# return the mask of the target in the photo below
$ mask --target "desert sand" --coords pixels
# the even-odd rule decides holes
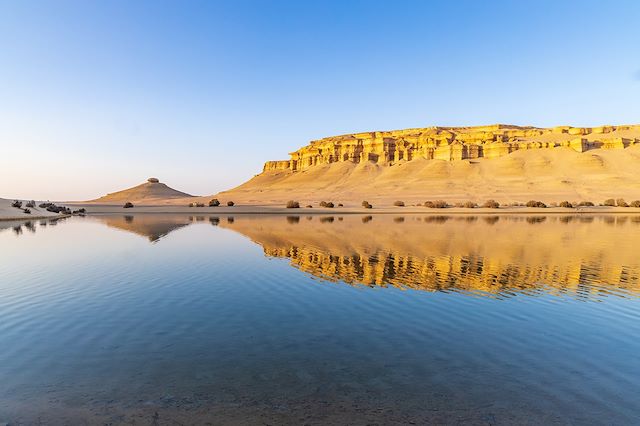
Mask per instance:
[[[26,214],[20,209],[11,206],[14,200],[4,199],[0,198],[0,220],[26,220],[48,218],[59,217],[63,215],[56,213],[46,211],[48,210],[37,207],[38,202],[36,203],[36,207],[30,208],[31,212],[30,214]],[[23,207],[27,200],[19,200],[23,202]]]
[[[142,204],[167,204],[174,200],[180,200],[180,203],[186,202],[185,200],[193,197],[192,195],[171,188],[157,179],[152,177],[142,184],[123,190],[108,194],[97,199],[88,201],[87,203],[94,204],[123,204],[127,202]]]
[[[597,204],[608,198],[640,199],[640,175],[637,171],[640,163],[640,126],[604,126],[592,128],[578,128],[567,126],[547,128],[496,125],[480,127],[411,129],[385,132],[372,132],[331,137],[316,141],[290,154],[290,160],[270,161],[264,165],[263,172],[236,188],[216,194],[216,198],[247,204],[282,204],[291,199],[307,204],[317,204],[321,199],[354,207],[366,200],[375,205],[387,206],[398,200],[411,204],[422,203],[426,200],[442,199],[453,203],[467,200],[480,203],[492,198],[501,203],[525,202],[532,199],[548,203],[566,200],[572,202],[591,201]]]

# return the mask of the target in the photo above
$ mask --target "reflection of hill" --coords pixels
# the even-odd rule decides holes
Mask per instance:
[[[634,248],[640,236],[640,217],[537,216],[533,217],[504,216],[500,217],[429,217],[407,216],[403,218],[381,215],[372,217],[346,216],[342,217],[303,217],[299,219],[278,217],[237,217],[233,224],[221,225],[242,233],[263,246],[265,254],[269,256],[289,258],[292,265],[310,274],[325,279],[372,286],[397,286],[429,291],[448,290],[476,291],[505,296],[512,292],[535,291],[539,289],[558,294],[565,293],[582,296],[609,291],[640,293],[640,262]]]
[[[182,215],[146,214],[148,215],[133,215],[117,216],[113,215],[95,216],[97,218],[108,226],[134,233],[148,238],[152,242],[156,241],[175,230],[191,224],[193,220],[192,216]]]

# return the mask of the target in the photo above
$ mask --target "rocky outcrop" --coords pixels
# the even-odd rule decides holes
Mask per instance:
[[[491,126],[469,127],[435,127],[388,131],[365,132],[325,138],[313,141],[308,145],[290,154],[290,160],[269,161],[265,163],[263,171],[300,171],[316,165],[344,162],[360,163],[369,162],[381,165],[390,165],[419,158],[451,161],[482,158],[497,158],[519,150],[565,147],[581,152],[596,149],[621,149],[640,142],[640,125],[628,126],[605,126],[584,128],[580,127],[560,126],[552,128],[539,128],[497,124]]]

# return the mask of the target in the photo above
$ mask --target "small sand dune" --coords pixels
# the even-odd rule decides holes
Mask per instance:
[[[178,199],[183,200],[194,196],[187,193],[176,190],[159,181],[155,178],[149,178],[145,183],[120,191],[108,194],[95,200],[88,201],[87,203],[104,204],[122,204],[129,202],[136,204],[144,204],[148,205],[161,204],[171,204],[171,201]]]

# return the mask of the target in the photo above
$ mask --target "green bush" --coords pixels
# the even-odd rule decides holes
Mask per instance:
[[[298,208],[300,207],[299,202],[291,200],[289,200],[286,205],[286,208]]]
[[[400,207],[404,207],[405,205],[406,204],[402,201],[396,201],[392,204],[395,206]]]

